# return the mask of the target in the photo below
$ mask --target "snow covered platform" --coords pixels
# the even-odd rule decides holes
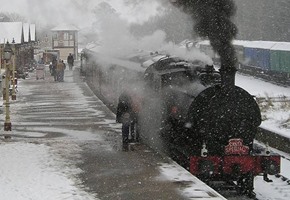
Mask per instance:
[[[28,78],[19,82],[18,86],[17,101],[11,102],[11,113],[12,131],[8,133],[0,132],[0,150],[3,154],[0,169],[1,174],[0,181],[0,190],[3,194],[1,200],[19,199],[50,199],[61,200],[65,199],[108,200],[135,200],[160,199],[185,200],[189,199],[220,200],[225,199],[212,189],[170,159],[157,153],[144,145],[138,144],[131,150],[127,152],[122,151],[121,134],[121,124],[116,124],[114,115],[93,93],[85,82],[81,80],[78,69],[73,71],[65,70],[64,82],[55,82],[52,76],[48,76],[43,80],[36,80],[36,73],[30,73]],[[4,134],[9,134],[13,137],[8,141],[3,138]],[[4,114],[0,120],[4,121]]]
[[[109,152],[102,147],[96,146],[92,153],[85,153],[86,160],[90,160],[90,164],[85,167],[87,172],[95,172],[93,176],[84,173],[90,188],[95,188],[94,191],[98,191],[99,199],[126,199],[131,200],[139,199],[143,200],[156,199],[172,199],[176,200],[199,199],[208,200],[212,199],[217,200],[225,199],[218,193],[177,164],[169,158],[161,155],[143,145],[138,144],[138,148],[134,148],[134,150],[124,152],[117,147]]]

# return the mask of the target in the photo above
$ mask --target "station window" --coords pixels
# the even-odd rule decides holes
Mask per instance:
[[[68,33],[64,33],[64,40],[68,40],[69,38],[69,34]]]

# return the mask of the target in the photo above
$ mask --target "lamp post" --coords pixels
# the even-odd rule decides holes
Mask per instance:
[[[12,55],[13,53],[12,63],[12,93],[11,98],[12,100],[16,100],[16,92],[15,87],[16,83],[15,76],[15,41],[13,37],[12,45],[13,44],[12,48],[13,46]],[[13,52],[14,50],[14,54]]]
[[[1,83],[2,87],[1,90],[2,88],[2,97],[4,101],[5,99],[5,92],[6,88],[5,90],[5,85],[4,81],[7,80],[5,78],[5,74],[1,77],[2,79],[2,85]],[[4,43],[3,46],[1,44],[1,55],[0,53],[1,59],[1,70],[3,66],[4,69],[5,68],[4,61],[4,56],[3,55]]]
[[[7,42],[4,48],[4,64],[6,72],[5,73],[5,86],[6,84],[5,93],[5,114],[4,131],[11,131],[11,127],[12,127],[10,119],[10,111],[9,106],[10,108],[9,95],[9,91],[10,73],[11,69],[10,68],[10,63],[11,57],[13,53],[13,52],[10,45],[8,41]],[[5,136],[5,138],[10,138],[10,136]]]

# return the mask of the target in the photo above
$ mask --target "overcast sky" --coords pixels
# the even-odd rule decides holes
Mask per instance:
[[[44,0],[46,1],[38,0],[0,0],[0,12],[6,12],[17,13],[27,18],[30,22],[37,23],[50,23],[54,21],[57,23],[67,22],[74,23],[77,25],[86,25],[92,21],[93,16],[91,10],[98,4],[103,1],[111,4],[112,7],[119,13],[121,17],[131,22],[142,22],[148,19],[149,16],[156,15],[160,0],[146,0],[142,1],[137,5],[125,6],[124,2],[125,0],[58,0]]]

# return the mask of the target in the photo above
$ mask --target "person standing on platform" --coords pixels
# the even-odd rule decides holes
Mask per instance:
[[[64,80],[64,72],[66,68],[66,63],[65,65],[64,60],[62,60],[63,66],[61,74],[61,79],[63,83]]]
[[[52,61],[51,76],[54,76],[54,81],[57,81],[57,76],[56,72],[57,64],[57,60],[55,56],[54,55]]]
[[[65,66],[62,60],[58,60],[60,61],[58,62],[56,71],[57,73],[56,72],[57,76],[57,81],[62,82],[64,81],[64,72]]]
[[[70,53],[68,57],[67,58],[67,62],[69,66],[69,70],[72,70],[74,62],[74,59],[72,54]]]

